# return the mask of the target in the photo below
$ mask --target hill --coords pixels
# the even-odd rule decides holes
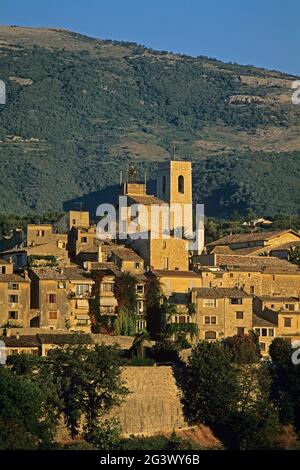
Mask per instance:
[[[69,31],[54,29],[40,29],[2,26],[0,30],[0,77],[7,84],[7,105],[0,107],[0,184],[1,213],[15,212],[19,213],[57,211],[78,200],[89,201],[90,195],[118,182],[120,170],[126,171],[129,163],[134,162],[141,178],[146,170],[149,176],[155,176],[157,161],[169,158],[174,144],[178,158],[187,158],[194,162],[194,198],[196,202],[205,202],[208,215],[227,216],[236,211],[242,214],[251,210],[259,214],[300,213],[300,139],[299,135],[300,107],[291,104],[291,84],[296,77],[251,66],[228,64],[204,57],[191,57],[152,50],[136,44],[94,39]]]

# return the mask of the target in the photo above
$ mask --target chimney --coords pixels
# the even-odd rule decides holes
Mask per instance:
[[[10,255],[9,259],[9,263],[12,264],[13,263],[13,259]]]
[[[64,274],[64,270],[62,266],[60,269],[60,274],[63,275]]]
[[[16,335],[16,339],[19,340],[20,338],[19,332],[17,332]]]
[[[11,336],[11,329],[9,328],[5,328],[4,332],[4,336],[9,337]]]

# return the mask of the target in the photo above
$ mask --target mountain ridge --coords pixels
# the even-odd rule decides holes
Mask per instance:
[[[296,76],[255,67],[230,64],[201,56],[193,57],[162,51],[158,52],[133,43],[96,39],[59,28],[31,28],[0,26],[0,78],[6,81],[8,94],[7,105],[0,109],[0,167],[2,212],[60,210],[67,201],[81,198],[118,182],[120,170],[126,171],[129,163],[136,164],[141,177],[146,170],[150,178],[155,176],[157,161],[169,158],[174,144],[178,158],[188,158],[194,163],[194,202],[204,202],[210,215],[229,216],[233,211],[272,214],[279,212],[299,213],[300,141],[299,133],[300,107],[291,104],[291,85]]]

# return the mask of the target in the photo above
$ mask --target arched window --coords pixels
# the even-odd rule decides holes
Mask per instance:
[[[205,340],[215,340],[216,338],[216,332],[214,331],[206,331],[205,334]]]
[[[165,194],[166,194],[166,177],[164,174],[162,177],[162,193]]]
[[[184,178],[181,174],[178,178],[178,192],[182,194],[184,193]]]

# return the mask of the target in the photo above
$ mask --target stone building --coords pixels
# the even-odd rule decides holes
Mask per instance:
[[[260,297],[255,297],[253,301],[253,309],[256,314],[272,323],[276,329],[276,334],[290,342],[300,339],[300,301],[299,297],[277,296],[262,296]]]
[[[198,327],[198,337],[203,340],[210,340],[223,339],[229,336],[248,334],[252,329],[252,297],[241,289],[235,288],[214,287],[210,288],[204,288],[192,289],[192,302],[196,307],[196,320]]]
[[[0,326],[8,325],[21,325],[25,327],[29,326],[30,316],[30,281],[26,272],[22,274],[24,275],[13,273],[13,264],[4,260],[0,260]]]

